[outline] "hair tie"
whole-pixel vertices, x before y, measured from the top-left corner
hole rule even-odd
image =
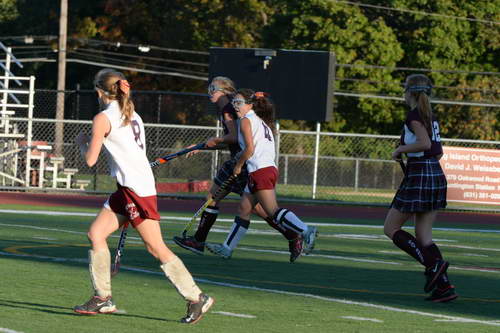
[[[130,91],[130,85],[127,80],[121,79],[122,80],[118,80],[119,89],[125,94],[128,95]]]
[[[270,95],[264,92],[255,92],[254,96],[258,99],[258,98],[262,98],[267,97]]]

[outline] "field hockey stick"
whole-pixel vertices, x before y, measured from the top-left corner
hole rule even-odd
[[[182,238],[186,238],[188,232],[193,224],[197,219],[207,208],[209,206],[215,202],[220,200],[228,193],[226,193],[230,187],[236,180],[238,176],[231,175],[219,188],[213,196],[205,202],[193,216],[189,222],[186,225],[182,233]]]
[[[124,224],[121,231],[119,242],[118,242],[111,274],[112,277],[118,274],[121,262],[121,257],[123,256],[123,252],[129,224],[128,220]],[[194,146],[166,156],[159,158],[149,164],[152,167],[157,166],[164,163],[195,150],[197,150],[205,148],[205,143],[201,143]]]
[[[123,251],[127,234],[129,223],[127,220],[123,225],[119,241],[117,247],[113,266],[112,267],[111,273],[111,277],[113,277],[117,274],[118,274],[121,262],[121,258],[123,254]]]
[[[184,149],[175,153],[170,154],[163,157],[158,158],[154,161],[149,163],[152,168],[153,167],[163,164],[175,158],[186,154],[195,150],[198,150],[206,148],[206,147],[205,143],[201,143],[192,147]]]

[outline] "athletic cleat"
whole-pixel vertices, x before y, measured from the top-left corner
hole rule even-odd
[[[189,236],[185,238],[184,237],[174,236],[173,240],[176,244],[180,246],[180,247],[193,252],[194,253],[199,255],[203,255],[204,251],[205,244],[206,243],[197,241],[194,236]]]
[[[451,285],[443,289],[436,288],[429,297],[428,297],[424,300],[435,302],[448,302],[453,300],[457,298],[459,296],[458,295],[455,291],[455,287]]]
[[[74,312],[81,314],[95,315],[100,313],[104,314],[116,312],[116,307],[113,301],[111,296],[105,297],[94,296],[85,303],[81,305],[78,305],[73,308]]]
[[[317,235],[317,228],[315,227],[309,227],[309,225],[307,230],[303,236],[303,251],[306,255],[310,253],[311,253],[314,248]]]
[[[227,259],[231,258],[232,252],[232,250],[226,247],[222,244],[207,243],[206,246],[209,251],[225,259]]]
[[[292,263],[300,257],[302,253],[303,249],[303,240],[301,236],[289,241],[290,261]]]
[[[199,302],[187,302],[187,313],[185,317],[181,318],[181,323],[190,324],[194,324],[199,321],[215,302],[213,298],[207,295],[202,293],[199,297]]]
[[[438,259],[435,264],[431,267],[430,267],[425,270],[426,279],[426,283],[424,287],[424,292],[429,292],[434,289],[435,286],[438,279],[441,275],[445,273],[449,265],[450,264],[446,261],[439,259]]]

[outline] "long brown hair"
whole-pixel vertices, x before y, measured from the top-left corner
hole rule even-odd
[[[269,97],[269,94],[262,92],[255,92],[250,89],[240,89],[235,93],[243,96],[247,104],[253,104],[253,109],[258,116],[262,119],[271,130],[275,133],[275,108]]]
[[[108,69],[103,69],[98,72],[95,77],[94,82],[95,87],[103,91],[108,99],[115,100],[119,103],[120,109],[123,116],[123,126],[130,124],[135,108],[130,95],[130,86],[123,73],[107,68]]]
[[[432,137],[432,110],[430,102],[430,96],[432,87],[432,83],[430,79],[426,76],[422,74],[414,74],[407,77],[406,81],[405,90],[409,92],[411,97],[417,102],[417,109],[427,131],[430,137]]]

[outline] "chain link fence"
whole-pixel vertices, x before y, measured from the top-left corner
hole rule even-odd
[[[277,158],[280,174],[277,190],[279,198],[352,203],[389,204],[403,176],[400,166],[391,159],[391,154],[399,139],[394,136],[280,130],[276,137],[279,152]],[[151,160],[182,149],[190,145],[206,141],[210,137],[220,135],[222,129],[217,126],[215,113],[207,115],[206,109],[208,104],[205,95],[195,95],[163,93],[159,94],[147,93],[141,94],[135,93],[135,100],[146,123],[147,156]],[[93,169],[86,166],[73,142],[80,130],[90,134],[92,117],[97,108],[94,92],[78,93],[70,92],[66,99],[66,114],[70,119],[64,119],[64,142],[63,147],[64,167],[79,169],[74,178],[89,181],[85,191],[110,192],[115,189],[115,181],[110,177],[106,159],[103,155]],[[220,165],[230,157],[226,151],[203,151],[190,158],[183,157],[153,169],[158,183],[183,183],[197,181],[211,181]],[[37,104],[33,126],[33,141],[39,141],[54,146],[55,121],[54,117],[55,103],[55,93],[37,92]],[[443,145],[492,149],[500,149],[500,142],[442,139]],[[197,123],[186,118],[180,119],[178,113],[172,110],[189,110],[182,117],[193,117],[198,113],[204,116],[197,121],[209,125],[179,125],[174,122]],[[29,118],[17,117],[10,119],[20,133],[26,133]],[[162,191],[161,194],[176,195],[192,195],[195,193],[185,193]]]

